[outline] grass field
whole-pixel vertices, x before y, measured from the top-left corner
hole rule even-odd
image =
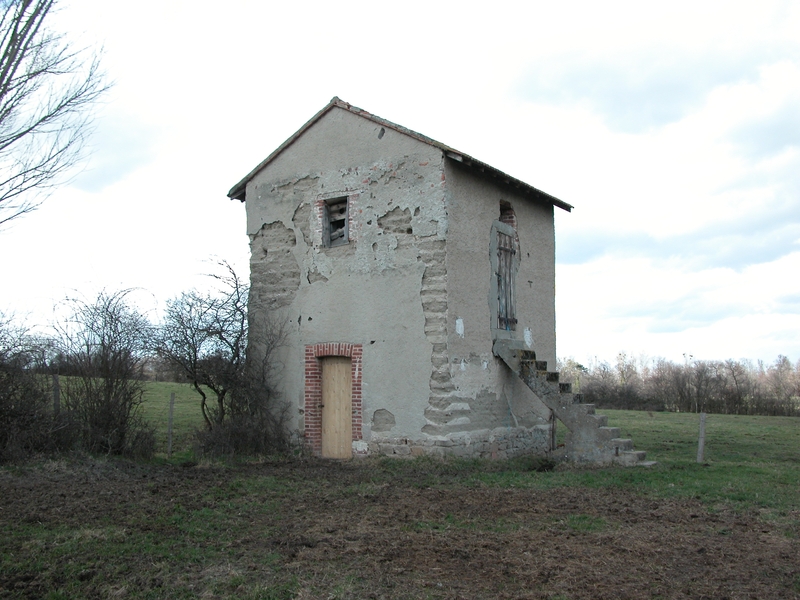
[[[552,487],[568,485],[589,486],[618,486],[661,497],[693,497],[708,503],[725,502],[741,507],[758,507],[785,511],[800,508],[800,420],[789,417],[774,417],[723,415],[707,415],[704,465],[696,464],[699,423],[699,415],[690,413],[670,413],[612,410],[599,410],[609,416],[609,425],[620,427],[622,436],[633,439],[636,447],[647,451],[649,459],[659,463],[655,469],[564,469],[538,477],[524,469],[525,459],[509,462],[509,470],[495,464],[489,469],[482,466],[482,461],[459,461],[471,480],[491,485]],[[199,396],[190,385],[174,383],[148,383],[143,406],[143,416],[156,428],[158,456],[166,458],[168,414],[170,394],[176,394],[173,422],[173,462],[181,462],[191,458],[193,434],[203,426]],[[416,469],[414,461],[397,464],[397,470]]]
[[[707,414],[706,427],[705,458],[703,466],[696,463],[699,426],[699,415],[688,413],[669,413],[611,410],[598,410],[609,417],[609,425],[620,427],[622,436],[632,438],[637,449],[647,450],[647,459],[656,460],[659,464],[653,469],[611,469],[570,471],[558,474],[563,478],[556,484],[599,485],[615,485],[632,488],[640,492],[662,497],[680,496],[697,498],[707,503],[726,502],[739,507],[771,508],[785,511],[800,509],[800,420],[796,418]]]
[[[168,444],[168,422],[170,398],[171,394],[175,393],[175,402],[173,414],[173,455],[176,459],[183,460],[188,458],[193,446],[192,442],[195,430],[204,426],[200,405],[200,396],[190,384],[181,383],[147,382],[142,407],[142,416],[152,425],[156,428],[156,449],[158,454],[166,456]]]
[[[161,454],[152,464],[93,458],[66,458],[0,468],[0,596],[26,598],[118,597],[141,598],[562,598],[800,598],[800,419],[707,415],[705,463],[695,463],[699,415],[600,410],[658,464],[652,468],[576,468],[564,464],[549,472],[536,472],[530,459],[506,461],[372,458],[345,462],[267,457],[185,466],[193,430],[202,424],[198,400],[189,387],[155,383],[148,391],[144,413],[159,430]],[[165,459],[167,411],[170,391],[176,391],[175,446],[182,454]]]
[[[599,413],[608,415],[610,424],[621,428],[622,436],[633,439],[637,449],[647,450],[648,459],[659,461],[656,469],[564,469],[538,478],[518,469],[515,461],[510,462],[511,469],[467,469],[475,480],[495,485],[541,486],[561,486],[565,485],[630,487],[638,492],[664,497],[681,496],[698,498],[708,503],[724,501],[738,505],[786,510],[800,507],[800,420],[789,417],[753,417],[711,414],[707,416],[704,466],[696,464],[699,418],[698,414],[608,410]],[[166,457],[168,412],[170,393],[176,394],[173,428],[173,461],[183,461],[191,457],[193,433],[203,426],[199,396],[188,384],[166,383],[149,383],[142,408],[144,417],[157,429],[157,453]],[[415,467],[403,464],[399,469]]]
[[[703,465],[696,464],[699,421],[698,414],[608,410],[602,410],[609,418],[609,423],[621,428],[622,436],[633,438],[636,448],[646,450],[650,459],[658,461],[657,467],[650,469],[615,469],[571,468],[567,465],[551,473],[537,474],[526,470],[526,459],[488,465],[481,461],[452,461],[452,469],[459,473],[464,484],[543,489],[567,486],[599,488],[611,486],[658,498],[694,498],[710,506],[728,505],[741,510],[760,509],[764,517],[781,519],[793,511],[800,510],[800,420],[789,417],[707,415],[705,457]],[[149,383],[142,414],[156,427],[159,457],[166,458],[168,409],[170,393],[176,393],[172,463],[191,459],[193,432],[203,426],[198,395],[188,384]],[[393,476],[409,476],[419,470],[418,461],[400,461],[387,471]],[[441,484],[436,468],[424,476],[432,486]]]

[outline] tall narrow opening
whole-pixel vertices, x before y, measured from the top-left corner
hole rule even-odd
[[[321,418],[322,424],[322,456],[328,458],[350,458],[352,454],[352,407],[351,384],[351,361],[350,357],[332,356],[321,359],[322,382],[321,380],[322,410]]]
[[[305,346],[305,370],[304,435],[306,443],[315,455],[346,458],[352,456],[352,442],[362,440],[362,346],[358,344],[331,342],[323,342]]]
[[[517,221],[514,210],[510,202],[500,199],[499,204],[500,213],[498,220],[500,224],[496,229],[496,267],[495,272],[497,279],[497,322],[496,326],[499,330],[512,331],[516,330],[515,273],[519,258],[517,251],[518,246],[516,233]]]
[[[497,278],[498,306],[498,328],[503,330],[514,331],[517,323],[515,305],[514,274],[513,268],[516,251],[513,236],[497,231],[497,257],[498,261]]]

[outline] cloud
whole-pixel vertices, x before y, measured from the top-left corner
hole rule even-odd
[[[793,102],[788,102],[778,110],[763,118],[751,121],[735,129],[730,137],[731,141],[738,146],[741,152],[746,158],[758,160],[771,157],[791,148],[800,148],[800,111],[798,107],[799,102],[796,98]]]
[[[778,176],[777,183],[770,177],[759,183],[767,198],[744,207],[720,201],[719,213],[713,221],[707,221],[688,232],[667,236],[659,236],[653,222],[648,225],[649,232],[642,227],[634,231],[625,230],[608,220],[595,229],[566,227],[558,232],[557,261],[563,264],[580,264],[605,256],[621,258],[638,257],[650,259],[656,264],[676,263],[687,269],[694,270],[721,268],[740,270],[752,265],[771,262],[800,248],[800,167],[795,160],[787,169],[795,168],[798,174]],[[683,210],[687,222],[691,223],[692,208],[676,203],[675,210]],[[739,185],[743,190],[754,184],[745,178]],[[727,194],[736,188],[728,188],[722,194]],[[767,189],[772,182],[773,190]]]
[[[706,328],[722,321],[744,318],[758,313],[788,316],[800,316],[800,294],[790,294],[777,298],[761,309],[756,308],[753,298],[748,296],[749,291],[745,282],[739,280],[738,276],[715,278],[710,276],[714,283],[704,285],[695,280],[690,284],[691,290],[676,297],[667,299],[655,298],[651,301],[640,301],[636,306],[620,308],[617,315],[627,318],[644,318],[647,323],[645,330],[651,333],[674,333],[696,328]]]
[[[779,297],[775,300],[782,313],[787,313],[800,314],[800,293],[796,294],[790,294]]]
[[[518,86],[518,93],[524,100],[552,104],[586,104],[595,112],[601,115],[611,129],[627,133],[637,133],[678,121],[703,104],[709,92],[719,86],[754,80],[758,77],[759,67],[777,54],[769,50],[725,54],[693,54],[673,48],[661,48],[657,50],[631,49],[629,54],[605,58],[559,57],[544,59],[533,64]]]
[[[693,328],[707,327],[715,323],[730,318],[745,316],[749,311],[744,307],[726,306],[728,307],[710,306],[700,298],[686,298],[664,306],[648,306],[643,309],[641,316],[649,317],[649,322],[645,330],[652,333],[673,333],[680,332]],[[625,316],[633,316],[631,312]]]
[[[606,255],[620,257],[642,257],[654,260],[656,264],[675,262],[692,269],[725,268],[740,270],[749,266],[773,261],[797,249],[800,238],[800,216],[796,217],[794,222],[780,222],[780,216],[775,215],[771,224],[759,226],[756,222],[748,232],[742,230],[748,219],[727,227],[711,226],[690,233],[658,239],[646,233],[566,231],[560,234],[557,246],[557,262],[565,264],[581,264]]]
[[[95,122],[95,128],[88,145],[89,160],[84,170],[73,180],[72,185],[80,190],[92,193],[98,192],[120,180],[138,168],[152,161],[155,157],[154,145],[156,140],[154,129],[144,124],[132,115],[110,114],[98,118]]]

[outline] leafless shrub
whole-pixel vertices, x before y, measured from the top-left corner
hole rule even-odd
[[[15,325],[13,319],[0,315],[0,462],[22,458],[32,453],[63,449],[69,447],[71,440],[65,423],[60,415],[54,414],[48,378],[38,373],[35,367],[40,350],[37,339],[30,336],[24,328]]]
[[[146,457],[153,455],[155,439],[151,427],[144,422],[139,411],[145,386],[141,378],[141,360],[145,354],[151,338],[151,326],[148,320],[127,302],[130,290],[112,293],[102,292],[92,304],[81,300],[70,300],[71,317],[58,326],[57,342],[59,346],[62,365],[71,375],[62,379],[62,404],[78,433],[82,448],[90,452]]]

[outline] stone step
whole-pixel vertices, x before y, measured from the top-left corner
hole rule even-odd
[[[575,404],[563,400],[555,410],[557,419],[558,418],[565,421],[569,420],[570,422],[574,421],[579,422],[585,420],[586,416],[594,413],[594,405],[588,404]]]
[[[634,447],[632,439],[615,438],[611,440],[611,445],[616,448],[620,451],[628,451],[633,450]]]
[[[595,404],[581,404],[565,403],[560,405],[560,411],[558,411],[557,417],[574,420],[576,419],[580,420],[584,419],[588,415],[595,415]]]
[[[597,429],[603,437],[601,439],[608,440],[618,438],[620,434],[620,427],[611,427],[602,425]],[[602,417],[607,423],[607,416],[603,415],[594,415],[597,417]]]
[[[492,352],[504,361],[507,366],[523,380],[526,384],[569,430],[564,455],[577,462],[590,461],[608,464],[651,466],[655,461],[644,461],[645,452],[633,450],[633,441],[620,437],[620,427],[608,427],[608,416],[595,414],[595,406],[584,402],[584,394],[573,392],[571,382],[560,382],[560,373],[547,371],[547,361],[536,360],[535,353],[525,346],[521,340],[495,340]],[[451,393],[451,389],[442,389],[447,384],[452,385],[452,381],[436,381],[439,372],[434,371],[431,381],[431,392],[445,395]],[[451,411],[450,415],[456,422],[468,418],[464,412]],[[444,415],[431,413],[437,421]]]
[[[599,429],[607,428],[608,420],[608,416],[604,415],[591,414],[590,416],[595,420]],[[619,433],[619,428],[612,428],[617,429]]]
[[[614,456],[614,463],[626,466],[633,466],[644,461],[646,455],[646,451],[622,451]]]
[[[595,429],[607,425],[608,419],[607,415],[599,415],[595,414],[595,404],[577,404],[567,403],[566,405],[562,404],[556,411],[557,418],[563,422],[568,428],[586,426]]]

